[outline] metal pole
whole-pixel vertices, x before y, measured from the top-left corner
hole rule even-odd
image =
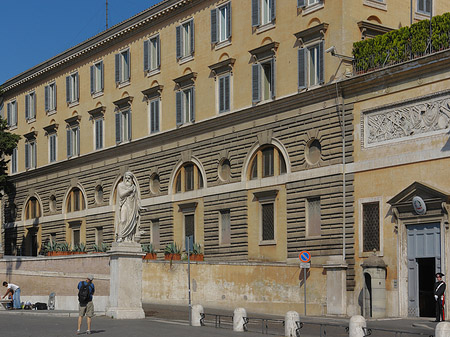
[[[430,53],[432,53],[432,25],[433,9],[433,0],[430,0]],[[426,7],[426,4],[425,5]]]
[[[303,268],[304,278],[304,308],[305,316],[307,315],[306,302],[306,268]]]
[[[412,25],[413,17],[413,0],[410,0],[410,26]]]
[[[190,275],[190,237],[188,237],[187,249],[188,261],[188,286],[189,304],[189,326],[192,326],[191,309],[192,311],[191,300],[191,294]]]

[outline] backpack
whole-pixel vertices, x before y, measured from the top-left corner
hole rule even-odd
[[[33,307],[36,310],[47,310],[47,304],[45,303],[38,302],[34,304]]]
[[[83,304],[87,304],[89,302],[90,298],[90,284],[86,282],[83,282],[79,290],[78,297],[79,302]]]

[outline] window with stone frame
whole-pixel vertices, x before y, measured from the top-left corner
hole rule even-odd
[[[369,202],[362,204],[362,229],[363,233],[362,237],[363,241],[363,252],[367,252],[378,251],[380,250],[380,206],[379,202]]]
[[[308,198],[306,201],[306,234],[308,237],[319,236],[321,235],[321,201],[319,196],[314,198]]]
[[[84,210],[86,208],[85,201],[82,191],[77,187],[75,187],[71,189],[67,198],[66,208],[66,212],[68,213],[73,212]]]
[[[200,170],[197,165],[191,162],[187,162],[180,168],[175,176],[175,182],[174,186],[175,190],[174,193],[179,193],[196,190],[197,189],[203,188],[204,184],[203,183],[203,178]]]
[[[36,197],[30,197],[26,204],[25,209],[25,220],[37,218],[41,216],[40,207],[39,201],[38,201]]]
[[[254,154],[250,162],[249,169],[249,180],[257,179],[284,174],[287,172],[286,159],[285,161],[283,154],[275,146],[271,145],[267,145],[259,148]]]

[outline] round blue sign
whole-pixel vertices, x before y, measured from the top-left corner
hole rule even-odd
[[[300,261],[306,263],[310,262],[311,258],[311,254],[307,251],[302,251],[301,253],[300,251],[299,257]]]

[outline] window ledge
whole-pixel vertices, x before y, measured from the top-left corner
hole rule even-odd
[[[78,101],[70,102],[68,103],[68,107],[71,108],[79,105],[79,101],[77,100]]]
[[[215,44],[215,49],[216,51],[226,47],[230,45],[231,45],[231,38],[228,39]]]
[[[302,12],[302,16],[307,15],[323,8],[324,8],[324,4],[323,2],[319,2],[319,3],[305,7],[305,8]]]
[[[271,246],[276,245],[276,240],[264,240],[266,241],[261,241],[259,242],[259,246]]]
[[[57,111],[58,110],[55,109],[47,111],[47,116],[49,116],[57,113]]]
[[[387,11],[387,5],[384,1],[382,2],[374,0],[364,0],[363,5],[370,7],[376,8],[382,10]]]
[[[257,27],[256,32],[258,34],[260,34],[267,31],[272,29],[276,27],[274,21],[268,23],[267,24],[261,25]]]
[[[181,65],[190,61],[194,59],[194,58],[193,54],[190,54],[190,55],[179,58],[178,61],[179,65]]]
[[[12,125],[14,126],[10,126],[9,129],[9,130],[13,130],[17,129],[17,125]]]
[[[416,11],[414,14],[414,19],[420,21],[424,20],[428,20],[430,18],[430,14],[429,13],[425,13]]]
[[[98,91],[100,92],[96,92],[92,94],[92,98],[95,98],[93,99],[100,97],[104,95],[104,92],[102,91]]]
[[[117,88],[119,88],[119,89],[130,85],[131,84],[130,80],[126,80],[128,81],[118,83]]]
[[[158,68],[151,70],[148,71],[146,75],[148,77],[150,77],[161,73],[161,70],[158,66]]]
[[[34,118],[29,118],[27,121],[28,124],[30,124],[36,121],[36,120],[35,116]]]

